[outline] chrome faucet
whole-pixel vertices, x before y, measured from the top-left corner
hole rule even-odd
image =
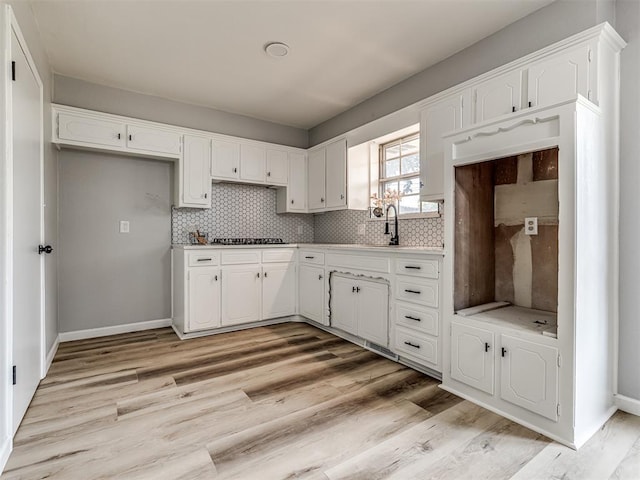
[[[395,215],[394,218],[395,219],[394,226],[394,233],[390,240],[389,245],[399,245],[398,221],[398,212],[396,207],[394,204],[390,204],[387,208],[386,211],[385,234],[388,235],[390,234],[389,223],[389,219],[388,217],[389,213],[389,209],[393,207]]]

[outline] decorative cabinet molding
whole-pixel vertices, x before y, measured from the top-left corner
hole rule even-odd
[[[74,145],[80,144],[99,145],[107,147],[112,147],[125,148],[126,144],[126,124],[122,122],[114,121],[87,116],[61,112],[58,116],[57,120],[57,137],[60,141],[73,142]]]

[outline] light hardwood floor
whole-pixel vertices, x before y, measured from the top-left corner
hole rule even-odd
[[[156,480],[237,479],[467,479],[640,479],[640,418],[619,412],[577,453],[534,432],[437,388],[439,382],[310,326],[298,323],[289,323],[184,341],[180,341],[169,328],[62,344],[47,377],[41,383],[15,439],[15,446],[2,479],[152,479]]]

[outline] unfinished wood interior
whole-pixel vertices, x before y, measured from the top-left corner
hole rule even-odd
[[[540,316],[547,318],[542,312],[557,313],[558,295],[558,230],[559,226],[558,181],[558,148],[546,150],[457,167],[455,171],[455,239],[454,278],[454,309],[458,311],[494,302],[505,302],[513,306],[541,311]],[[537,220],[537,234],[526,234],[525,219],[532,217]]]

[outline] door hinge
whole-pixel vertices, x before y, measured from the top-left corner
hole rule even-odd
[[[592,60],[592,51],[590,48],[588,51],[588,62],[591,62]]]
[[[560,354],[558,354],[557,359],[557,366],[560,367],[561,365],[561,358]]]
[[[13,365],[12,370],[12,385],[16,385],[17,383],[17,366],[15,365]]]
[[[16,81],[16,62],[12,60],[11,65],[12,77],[12,81]]]

